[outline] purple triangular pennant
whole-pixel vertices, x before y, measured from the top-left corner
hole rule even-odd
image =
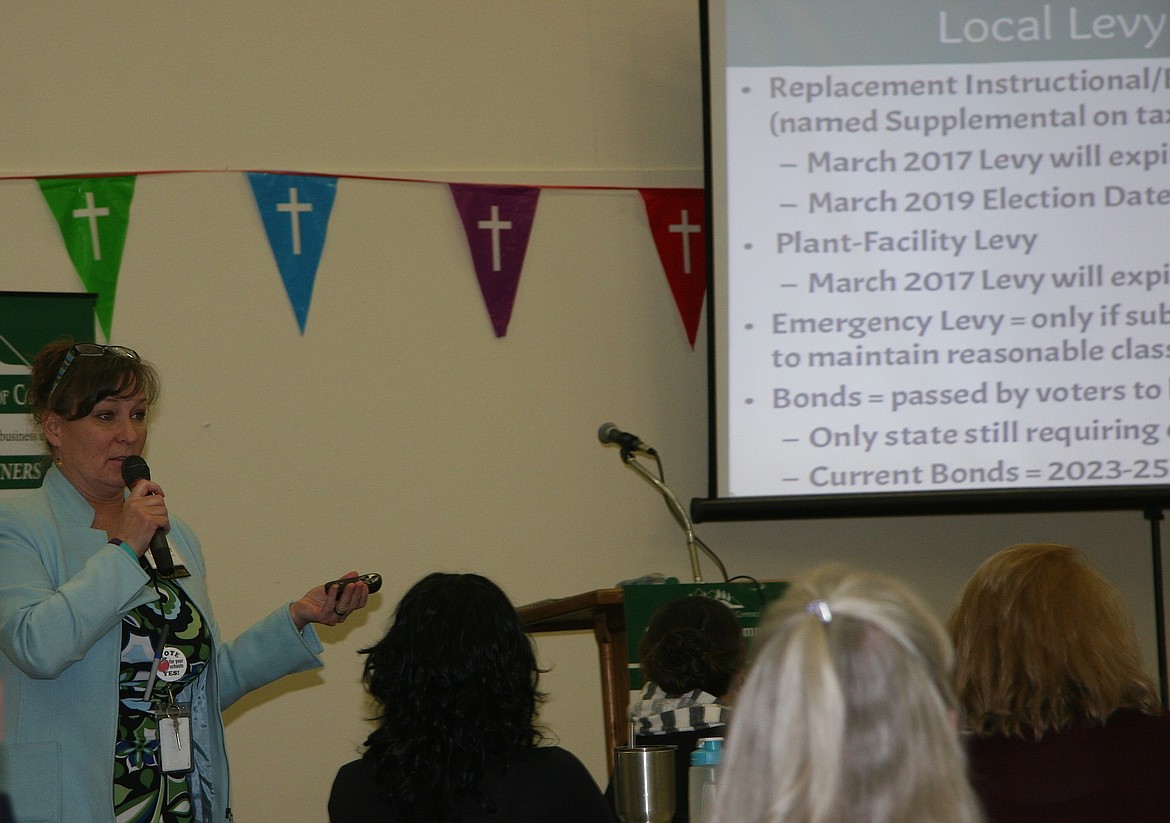
[[[478,185],[474,184],[448,184],[463,224],[476,275],[496,337],[502,337],[506,335],[518,287],[522,267],[533,222],[540,189],[536,187]]]

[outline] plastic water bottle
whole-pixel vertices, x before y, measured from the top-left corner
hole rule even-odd
[[[688,802],[690,823],[705,823],[709,810],[713,803],[718,768],[721,763],[724,739],[720,737],[699,739],[696,749],[691,753],[688,777]]]

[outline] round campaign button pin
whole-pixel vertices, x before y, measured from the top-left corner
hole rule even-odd
[[[182,678],[188,668],[188,661],[182,650],[172,646],[166,646],[163,651],[161,660],[158,669],[158,678],[165,682],[175,682]]]

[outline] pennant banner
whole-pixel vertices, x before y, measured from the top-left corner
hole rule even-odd
[[[496,337],[506,336],[540,192],[539,187],[493,186],[470,184],[450,184],[449,188],[462,221],[478,282]]]
[[[94,313],[106,338],[110,338],[117,285],[136,180],[147,172],[104,177],[36,178],[44,198],[60,228],[68,252],[86,289],[98,295]],[[462,223],[476,277],[496,338],[507,335],[542,186],[492,185],[446,182]],[[340,175],[300,174],[281,172],[246,172],[255,202],[301,334],[305,333],[317,272],[320,265]],[[706,214],[703,189],[640,189],[655,246],[693,351],[707,288]]]
[[[106,339],[110,339],[118,278],[128,228],[130,208],[136,181],[136,176],[52,178],[37,179],[42,194],[60,228],[67,251],[85,288],[98,295],[95,312]]]
[[[655,244],[691,346],[693,351],[707,286],[706,239],[706,227],[704,193],[703,189],[640,189]]]
[[[323,250],[336,191],[337,177],[310,176],[262,173],[248,173],[249,179],[260,215],[277,265],[302,335],[304,333],[317,271]]]

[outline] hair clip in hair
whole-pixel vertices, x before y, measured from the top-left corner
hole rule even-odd
[[[806,612],[815,616],[819,619],[822,624],[827,625],[831,622],[833,615],[827,602],[821,599],[817,599],[809,602],[805,608]]]

